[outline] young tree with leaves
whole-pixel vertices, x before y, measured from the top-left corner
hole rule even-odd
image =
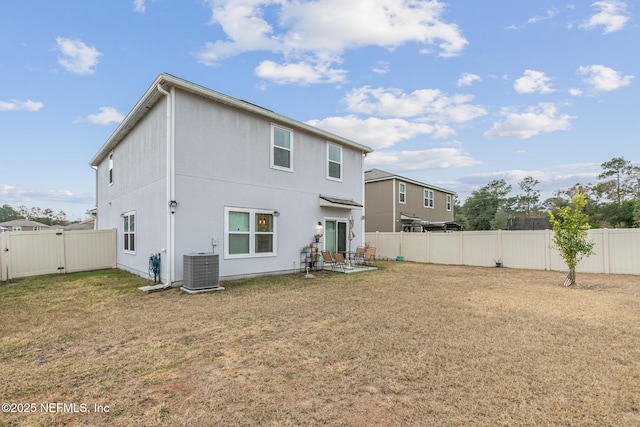
[[[550,211],[548,212],[553,228],[554,233],[553,242],[557,249],[569,268],[571,276],[571,284],[575,286],[576,280],[575,268],[583,257],[592,255],[595,242],[587,239],[587,232],[589,228],[588,215],[584,213],[586,202],[585,196],[579,190],[572,198],[572,205],[560,208],[555,215]]]

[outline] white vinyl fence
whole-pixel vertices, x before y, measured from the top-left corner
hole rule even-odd
[[[112,268],[116,268],[116,229],[108,230],[79,230],[73,231],[53,230],[9,232],[0,233],[0,281],[22,277],[55,273],[67,273]]]
[[[567,266],[553,246],[553,232],[549,230],[541,231],[476,231],[445,233],[365,233],[365,241],[375,248],[378,257],[395,259],[400,255],[404,260],[429,263],[480,266],[495,266],[497,261],[502,261],[503,267],[560,271],[568,271]],[[595,241],[595,254],[582,260],[575,269],[580,272],[624,274],[640,274],[640,229],[598,229],[589,231],[588,238]]]

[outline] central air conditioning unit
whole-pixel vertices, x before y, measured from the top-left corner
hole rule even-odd
[[[203,290],[220,288],[219,281],[219,255],[211,252],[195,252],[183,255],[183,287],[187,290]]]

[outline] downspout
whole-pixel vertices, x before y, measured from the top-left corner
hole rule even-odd
[[[166,139],[166,235],[166,250],[165,248],[166,259],[164,262],[166,265],[166,271],[164,288],[170,287],[173,281],[174,275],[173,269],[174,249],[174,228],[175,198],[174,192],[175,188],[174,181],[174,128],[173,124],[174,104],[174,88],[172,87],[168,93],[158,82],[157,88],[159,92],[167,97],[167,107],[166,118],[167,122]]]
[[[366,242],[366,235],[365,237],[366,229],[366,196],[365,173],[365,159],[368,153],[363,152],[361,165],[362,173],[362,206],[363,204],[362,210],[361,223],[360,221],[361,227],[361,233],[362,239],[361,246],[364,246]]]
[[[90,166],[94,169],[95,173],[95,205],[94,226],[94,230],[98,230],[99,229],[98,222],[98,179],[99,178],[98,173],[98,166]]]

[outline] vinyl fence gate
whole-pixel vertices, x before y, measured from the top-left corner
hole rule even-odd
[[[68,273],[112,268],[116,268],[116,230],[84,230],[66,231],[59,230],[22,231],[0,233],[0,282],[15,278],[56,273]]]

